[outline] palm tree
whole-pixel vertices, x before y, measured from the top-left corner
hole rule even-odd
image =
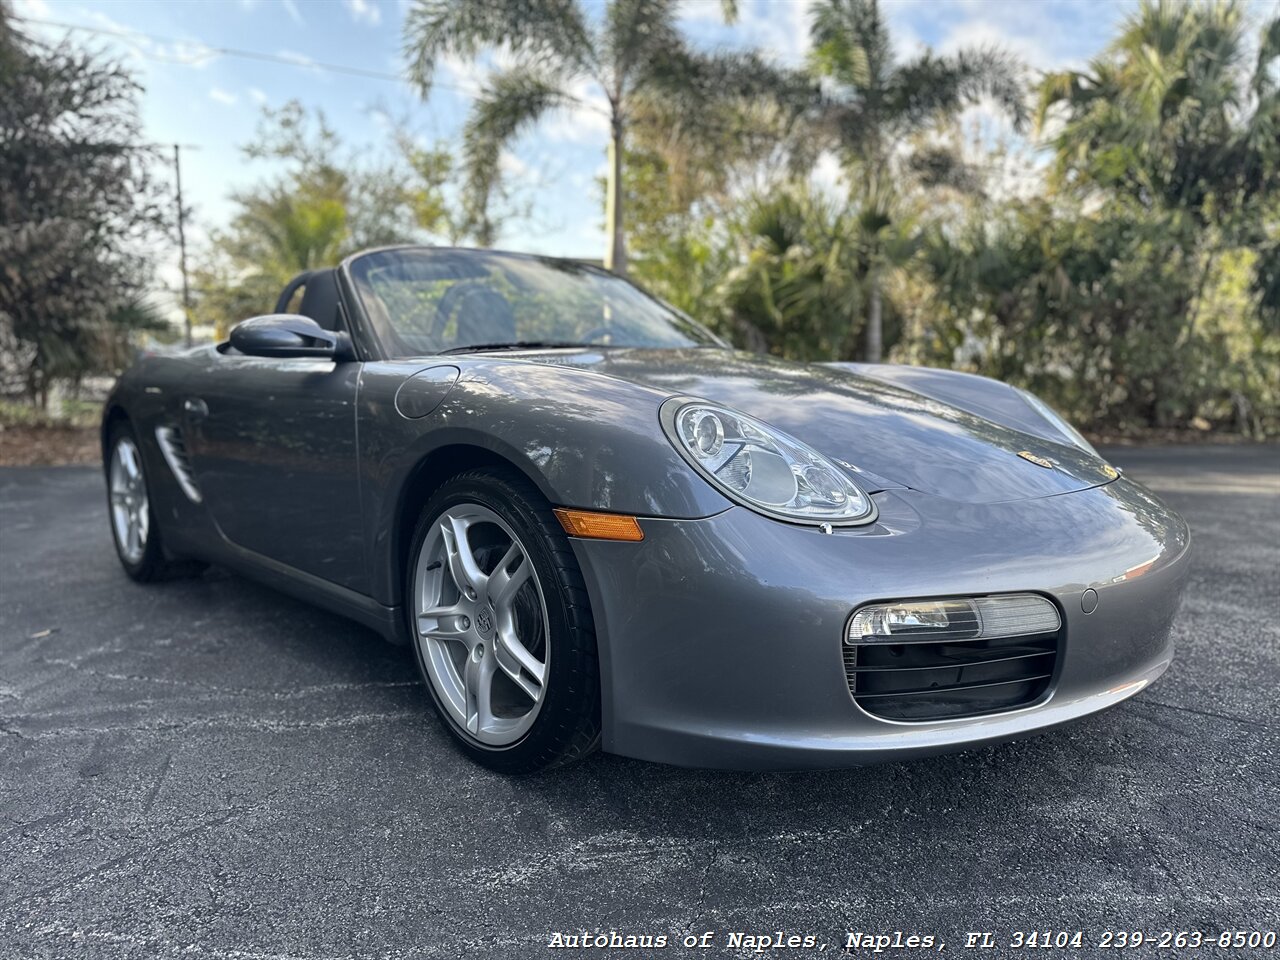
[[[851,214],[802,182],[793,186],[766,190],[748,200],[733,227],[745,248],[741,262],[726,274],[719,291],[731,335],[749,349],[807,361],[848,359],[857,330],[850,320],[860,302],[858,228]]]
[[[1280,302],[1274,279],[1280,275],[1280,245],[1267,236],[1265,204],[1280,188],[1280,87],[1274,70],[1280,61],[1280,17],[1263,24],[1255,57],[1250,59],[1245,8],[1237,2],[1194,3],[1145,0],[1116,39],[1086,70],[1049,74],[1042,80],[1036,121],[1039,131],[1054,129],[1049,141],[1056,152],[1055,176],[1059,184],[1106,191],[1168,218],[1171,241],[1189,261],[1197,258],[1208,227],[1232,240],[1259,248],[1254,284],[1267,308]],[[1200,261],[1196,292],[1180,338],[1194,322],[1221,243],[1208,243]]]
[[[897,265],[890,251],[909,252],[901,227],[901,183],[913,181],[922,186],[966,186],[974,178],[957,156],[935,149],[914,149],[928,130],[988,96],[1020,127],[1027,115],[1017,62],[996,48],[968,49],[945,57],[926,51],[908,60],[895,60],[890,35],[877,0],[818,0],[811,14],[810,72],[823,83],[825,94],[817,109],[817,124],[825,142],[836,150],[859,206],[868,262],[866,360],[878,363],[883,350],[882,289],[885,272]]]
[[[505,144],[553,110],[582,104],[571,91],[584,82],[597,85],[604,91],[609,129],[606,199],[607,267],[625,276],[627,260],[622,174],[628,125],[647,100],[660,99],[681,104],[683,123],[695,125],[711,112],[704,108],[727,98],[750,99],[768,95],[785,96],[796,85],[753,54],[703,55],[689,48],[677,27],[678,0],[609,0],[600,23],[591,22],[579,0],[417,0],[406,17],[405,44],[410,76],[424,97],[429,93],[439,59],[446,54],[473,58],[485,49],[504,48],[512,53],[515,63],[492,76],[473,105],[464,134],[464,160],[467,172],[466,205],[480,242],[491,243],[493,228],[488,215],[489,198],[498,183],[500,153]],[[727,19],[736,11],[735,0],[722,0]]]
[[[1211,201],[1217,210],[1274,186],[1280,163],[1280,87],[1272,71],[1280,56],[1280,18],[1271,21],[1262,28],[1256,61],[1246,62],[1245,9],[1237,2],[1193,3],[1145,0],[1118,37],[1085,71],[1066,71],[1047,75],[1041,83],[1036,125],[1043,133],[1053,119],[1061,122],[1050,141],[1056,152],[1056,172],[1060,182],[1073,178],[1090,186],[1116,189],[1146,206],[1183,210],[1198,216]]]

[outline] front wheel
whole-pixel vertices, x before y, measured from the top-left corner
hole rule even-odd
[[[599,679],[594,628],[582,576],[568,540],[545,499],[529,481],[513,472],[476,471],[461,474],[442,485],[424,508],[414,536],[406,586],[406,605],[419,666],[446,728],[471,758],[502,773],[528,773],[569,762],[596,748],[599,731]]]
[[[205,565],[196,561],[171,559],[166,555],[149,490],[142,454],[132,428],[122,421],[113,428],[109,438],[107,468],[108,504],[111,529],[116,550],[125,572],[136,581],[147,582],[197,574]]]

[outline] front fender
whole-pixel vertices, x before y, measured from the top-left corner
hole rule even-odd
[[[374,570],[383,566],[376,560],[390,555],[404,492],[424,460],[445,447],[474,447],[502,458],[527,475],[552,504],[651,517],[694,519],[715,515],[732,506],[681,459],[661,430],[657,410],[668,393],[587,371],[513,359],[451,357],[439,360],[373,362],[364,366],[359,391],[358,424],[362,498],[373,532]],[[432,411],[411,419],[396,409],[395,396],[403,382],[424,370],[443,365],[458,367],[461,373]],[[394,597],[398,586],[389,581],[375,584],[375,592]]]

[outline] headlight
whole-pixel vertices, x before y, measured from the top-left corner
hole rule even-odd
[[[760,421],[715,404],[684,398],[672,398],[663,404],[659,416],[668,438],[690,465],[731,500],[774,518],[812,524],[849,524],[869,521],[876,515],[872,501],[846,473],[811,447]]]
[[[1027,404],[1057,429],[1064,434],[1069,442],[1098,458],[1102,459],[1097,450],[1072,426],[1065,419],[1036,396],[1028,391],[1020,388],[1015,388]]]

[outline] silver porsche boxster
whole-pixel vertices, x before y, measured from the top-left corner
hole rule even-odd
[[[102,434],[111,528],[126,573],[146,582],[222,564],[342,613],[412,648],[444,728],[471,758],[503,772],[535,771],[602,750],[663,762],[731,768],[830,767],[918,755],[1024,736],[1109,707],[1146,688],[1170,665],[1170,632],[1188,565],[1188,526],[1146,489],[1109,465],[1076,431],[1033,395],[992,380],[946,370],[843,363],[806,365],[735,351],[695,321],[612,274],[577,262],[479,250],[403,247],[369,251],[291,281],[272,314],[240,322],[224,343],[140,360],[121,378],[106,406]]]

